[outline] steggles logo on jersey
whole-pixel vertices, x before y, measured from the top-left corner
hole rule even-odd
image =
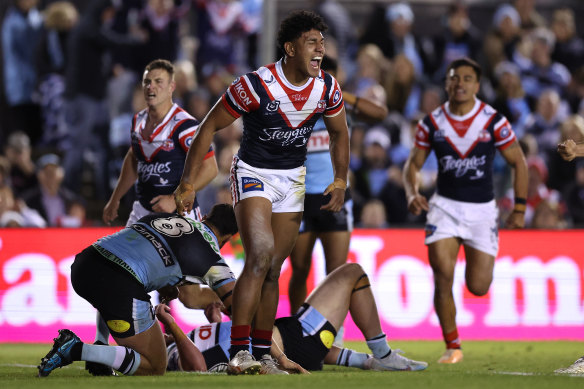
[[[276,100],[272,101],[266,106],[266,111],[271,112],[275,112],[279,109],[280,103],[280,101]]]
[[[263,182],[255,178],[247,177],[242,177],[242,191],[243,193],[251,191],[263,191],[264,187]]]
[[[149,164],[139,161],[138,166],[138,172],[141,176],[143,181],[146,181],[153,177],[161,178],[160,175],[164,173],[169,173],[171,170],[170,166],[171,162],[170,161],[163,163],[157,162],[153,164]]]
[[[300,144],[296,144],[296,147],[301,147],[305,145],[308,140],[308,136],[312,131],[312,127],[307,127],[305,126],[303,127],[292,130],[283,129],[279,127],[273,128],[267,128],[263,129],[263,135],[260,135],[259,140],[267,142],[273,142],[275,143],[279,141],[281,146],[288,146],[298,142],[296,141],[300,139]]]
[[[484,155],[480,157],[474,156],[470,158],[460,159],[456,159],[450,155],[446,155],[439,160],[439,163],[442,168],[442,172],[446,173],[450,171],[455,171],[455,176],[460,177],[464,176],[469,170],[473,170],[477,171],[477,175],[474,176],[475,179],[482,177],[482,173],[480,177],[478,172],[480,167],[486,164],[486,156]]]

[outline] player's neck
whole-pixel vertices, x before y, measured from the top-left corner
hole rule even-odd
[[[154,125],[158,125],[164,118],[168,113],[173,105],[173,101],[162,103],[158,105],[153,105],[148,107],[148,120],[154,124]]]
[[[303,86],[307,81],[310,77],[305,74],[299,70],[292,60],[287,57],[286,56],[282,62],[282,70],[287,81],[296,86]]]
[[[476,98],[473,98],[472,100],[461,103],[458,103],[454,101],[449,101],[449,105],[448,108],[450,112],[454,115],[459,116],[463,116],[469,113],[474,107],[476,102]]]

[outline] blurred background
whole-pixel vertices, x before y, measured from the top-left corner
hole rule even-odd
[[[364,228],[422,227],[426,215],[415,217],[408,213],[400,172],[412,145],[412,130],[419,119],[446,100],[443,84],[445,66],[453,59],[467,55],[480,63],[484,74],[479,97],[508,117],[528,158],[529,180],[527,227],[545,229],[581,228],[584,224],[584,162],[564,162],[555,152],[557,143],[569,138],[584,142],[584,48],[583,32],[584,2],[575,0],[456,1],[442,0],[394,1],[340,0],[286,1],[254,0],[5,0],[0,3],[1,38],[0,92],[0,227],[67,227],[100,226],[102,210],[116,183],[129,144],[132,115],[145,107],[140,82],[144,66],[155,58],[165,58],[175,63],[177,88],[173,100],[200,121],[235,77],[279,58],[275,37],[280,20],[294,9],[311,9],[324,16],[330,30],[325,34],[327,55],[339,61],[338,79],[344,90],[387,106],[389,113],[383,121],[369,124],[349,115],[351,134],[351,182],[356,226]],[[239,147],[241,123],[237,120],[234,125],[217,133],[214,146],[219,166],[218,177],[197,195],[204,214],[216,202],[230,202],[227,180],[232,156]],[[511,173],[500,156],[495,163],[496,194],[502,221],[512,208]],[[429,195],[434,189],[436,160],[430,158],[422,172],[423,192]],[[134,199],[132,190],[124,198],[117,225],[124,225]]]

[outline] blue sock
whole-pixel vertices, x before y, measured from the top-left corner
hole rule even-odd
[[[383,332],[372,338],[367,339],[366,342],[368,346],[372,352],[375,358],[381,359],[391,354],[391,349],[387,343],[386,336]]]
[[[363,369],[364,362],[369,358],[368,354],[345,348],[342,348],[337,359],[336,364],[340,366],[353,367],[359,368]]]

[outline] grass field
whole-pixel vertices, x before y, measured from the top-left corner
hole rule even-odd
[[[23,388],[88,389],[109,386],[113,389],[130,388],[148,389],[201,388],[279,388],[284,386],[288,389],[334,389],[349,388],[353,389],[386,388],[398,389],[413,388],[527,388],[531,389],[548,388],[584,388],[584,376],[563,376],[552,373],[556,368],[568,366],[584,353],[584,342],[475,342],[467,341],[463,343],[465,359],[462,363],[454,365],[441,365],[434,363],[443,351],[443,342],[409,342],[391,342],[392,347],[407,351],[406,355],[414,359],[424,360],[430,363],[427,370],[420,372],[374,372],[342,367],[325,367],[324,371],[305,376],[235,376],[188,373],[170,373],[162,377],[92,377],[83,368],[83,362],[78,362],[53,372],[49,377],[38,379],[36,366],[49,349],[51,345],[9,344],[0,344],[0,388]],[[366,352],[366,345],[362,342],[346,342],[346,346]]]

